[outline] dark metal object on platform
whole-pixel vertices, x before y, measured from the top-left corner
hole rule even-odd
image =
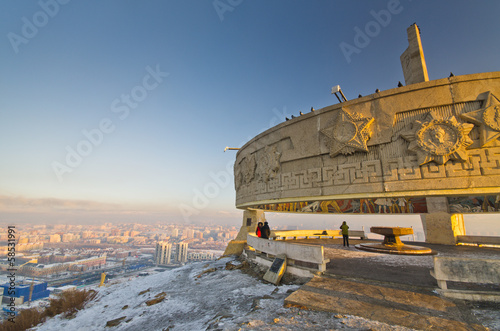
[[[384,243],[375,243],[359,244],[355,246],[358,249],[373,252],[390,254],[413,255],[426,255],[433,254],[432,250],[428,248],[420,246],[408,245],[403,244],[400,239],[400,236],[413,234],[413,228],[391,227],[371,227],[370,231],[384,236]]]

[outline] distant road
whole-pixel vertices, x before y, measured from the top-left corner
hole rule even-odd
[[[130,274],[146,268],[154,267],[155,264],[145,261],[139,261],[141,262],[130,263],[126,263],[125,267],[119,266],[111,268],[95,270],[91,272],[83,273],[81,275],[77,276],[72,275],[72,276],[65,278],[52,280],[48,280],[48,286],[55,287],[67,285],[80,285],[84,284],[87,285],[100,282],[102,272],[107,272],[105,273],[120,271],[126,271],[119,276]],[[141,265],[145,266],[142,268],[135,268]]]

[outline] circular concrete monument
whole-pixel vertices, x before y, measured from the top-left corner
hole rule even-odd
[[[406,245],[402,243],[399,237],[401,236],[413,234],[413,228],[393,227],[371,227],[370,231],[384,236],[384,243],[366,243],[355,245],[357,249],[373,252],[389,254],[412,255],[428,255],[434,252],[430,249],[425,247],[410,245]]]
[[[254,137],[238,150],[234,166],[236,207],[245,210],[242,230],[253,232],[260,213],[271,212],[322,214],[420,214],[427,243],[455,245],[459,237],[466,237],[463,213],[500,212],[500,72],[493,72],[450,77],[429,81],[418,28],[415,24],[408,28],[409,48],[400,56],[406,85],[350,100],[338,98],[339,103],[296,116],[284,121]],[[331,93],[341,92],[339,87]],[[251,227],[246,225],[250,219]]]

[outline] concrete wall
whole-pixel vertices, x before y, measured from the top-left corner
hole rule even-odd
[[[435,212],[421,215],[422,222],[426,237],[426,242],[431,243],[440,244],[455,245],[457,241],[457,237],[460,236],[465,235],[465,228],[463,216],[462,214],[449,214],[445,212]]]
[[[260,222],[264,223],[266,221],[264,212],[259,210],[244,210],[242,224],[238,233],[237,237],[229,242],[224,252],[223,256],[237,255],[239,256],[243,251],[248,241],[246,241],[248,233],[255,233],[258,223]]]
[[[324,251],[323,246],[313,245],[292,244],[285,241],[277,241],[259,238],[249,234],[247,237],[247,244],[256,250],[262,252],[273,255],[284,254],[290,259],[320,264],[323,264],[329,261],[324,259]]]
[[[486,118],[483,113],[500,98],[500,72],[458,76],[414,84],[384,91],[324,108],[284,122],[260,134],[251,140],[238,151],[235,164],[236,206],[242,209],[266,203],[384,197],[446,196],[472,194],[500,194],[500,140],[492,138],[500,129],[497,117]],[[439,137],[436,129],[440,129],[444,134]]]
[[[316,274],[313,272],[309,269],[302,267],[295,266],[291,265],[287,265],[285,273],[289,273],[298,277],[309,278],[311,278]],[[254,261],[261,266],[269,268],[272,265],[273,261],[260,256],[255,256],[255,257]]]
[[[481,245],[496,245],[500,246],[500,237],[496,236],[476,236],[458,235],[457,238],[457,242],[460,243],[465,243]]]
[[[491,284],[498,285],[500,282],[500,259],[461,258],[459,257],[446,257],[434,256],[434,270],[430,273],[437,281],[439,288],[438,292],[443,295],[448,297],[465,300],[500,302],[500,292],[498,290],[481,290],[475,289],[473,284],[466,289],[449,289],[447,285],[447,281],[451,281],[458,282],[476,284]]]
[[[329,238],[342,237],[341,230],[273,230],[270,237],[280,239],[292,239],[303,238],[307,239],[312,238]],[[349,230],[349,237],[359,237],[362,239],[366,239],[364,231],[360,230]]]
[[[434,256],[434,277],[439,280],[473,283],[494,284],[500,284],[500,259],[485,259],[450,257],[446,257]]]

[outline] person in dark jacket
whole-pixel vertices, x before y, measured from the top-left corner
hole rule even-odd
[[[270,231],[271,233],[267,220],[262,227],[261,230],[261,238],[268,239],[270,235]]]
[[[346,221],[343,221],[342,225],[340,227],[342,233],[343,239],[343,246],[346,246],[346,243],[348,248],[349,246],[349,235],[348,231],[349,227],[346,223]]]
[[[257,228],[256,229],[256,233],[257,237],[261,237],[262,233],[261,231],[263,226],[263,223],[262,222],[258,222]]]

